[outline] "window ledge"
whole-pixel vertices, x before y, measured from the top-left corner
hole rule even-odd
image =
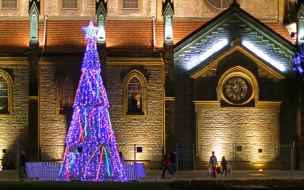
[[[18,8],[4,8],[6,7],[3,8],[2,6],[1,10],[11,10],[18,11]]]
[[[9,112],[0,112],[0,117],[11,117],[13,115]]]
[[[61,8],[62,11],[69,10],[78,10],[78,8]]]
[[[126,115],[144,115],[144,112],[126,112]]]

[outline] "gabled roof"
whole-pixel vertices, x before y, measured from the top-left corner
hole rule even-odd
[[[154,52],[153,43],[153,25],[152,20],[106,20],[106,45],[111,54],[149,54]],[[46,23],[47,32],[46,33],[45,53],[84,53],[87,42],[84,38],[84,33],[80,27],[88,25],[89,20],[54,20],[48,19]],[[30,20],[0,20],[0,53],[24,53],[29,48],[30,32]],[[173,43],[178,43],[185,38],[188,39],[190,34],[199,29],[205,26],[208,22],[201,20],[173,20]],[[163,44],[163,22],[156,22],[155,27],[156,46],[155,47],[156,51],[162,50]],[[284,29],[283,25],[273,22],[264,23],[271,28],[287,40],[288,36]],[[44,22],[40,21],[39,24],[39,45],[42,50],[44,38]]]
[[[28,49],[29,45],[30,31],[30,21],[28,20],[1,20],[0,23],[0,53],[24,53],[26,49]]]
[[[231,6],[212,19],[190,34],[182,40],[175,44],[175,53],[195,42],[199,38],[210,31],[215,30],[218,28],[223,27],[226,21],[234,17],[236,17],[244,23],[245,23],[250,27],[246,27],[253,29],[253,32],[257,32],[261,33],[261,37],[268,38],[266,39],[274,42],[282,44],[282,49],[284,46],[289,49],[294,49],[294,45],[291,43],[290,39],[287,34],[287,31],[284,32],[283,26],[278,23],[272,23],[274,22],[268,23],[266,22],[264,23],[255,18],[251,15],[242,9],[238,6]],[[235,26],[235,30],[239,30],[238,26]]]
[[[230,7],[208,22],[174,45],[174,55],[175,63],[181,66],[184,71],[189,71],[198,66],[198,65],[203,66],[208,64],[207,59],[218,51],[226,50],[235,39],[240,39],[241,43],[248,48],[258,56],[266,60],[269,65],[275,66],[282,71],[290,71],[292,68],[291,60],[297,47],[263,23],[253,17],[238,6],[230,6]]]
[[[207,62],[209,63],[206,65],[199,65],[195,68],[191,70],[189,74],[191,78],[197,78],[201,76],[204,73],[215,68],[216,68],[217,63],[225,57],[237,51],[238,51],[245,55],[250,59],[254,61],[258,66],[269,73],[274,77],[278,79],[282,79],[284,78],[284,74],[279,70],[266,62],[251,52],[246,47],[242,46],[238,39],[233,43],[233,46],[231,46],[227,49],[225,49],[221,51],[217,54],[217,56],[210,57]]]

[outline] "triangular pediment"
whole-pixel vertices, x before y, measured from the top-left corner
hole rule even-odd
[[[284,73],[292,70],[292,59],[297,48],[289,41],[285,39],[267,26],[243,10],[238,6],[232,6],[196,30],[178,43],[174,45],[174,59],[175,63],[180,65],[185,71],[190,71],[200,65],[208,65],[208,59],[219,52],[228,50],[230,47],[230,43],[235,39],[240,39],[240,44],[251,51],[257,58],[262,60],[270,68],[279,63],[279,70]]]
[[[162,11],[163,15],[171,15],[171,17],[174,13],[174,10],[173,1],[169,0],[165,0],[167,1],[163,2],[163,9]]]
[[[38,0],[37,2],[34,0],[30,2],[29,7],[29,13],[30,15],[34,14],[39,15],[40,3]]]
[[[250,50],[243,46],[239,43],[239,40],[236,40],[236,43],[228,49],[219,53],[219,54],[211,59],[208,60],[208,64],[204,65],[200,65],[190,71],[190,77],[196,79],[194,78],[199,78],[199,77],[208,75],[208,73],[215,73],[219,62],[225,58],[226,57],[236,52],[239,52],[256,63],[259,71],[259,73],[263,73],[274,78],[279,79],[283,79],[285,74],[273,66],[270,65],[251,52],[250,51]]]

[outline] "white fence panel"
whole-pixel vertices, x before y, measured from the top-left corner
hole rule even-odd
[[[57,179],[60,169],[60,164],[55,162],[43,162],[41,168],[41,174],[39,180],[48,181],[55,181]]]
[[[124,170],[127,177],[128,181],[134,181],[134,180],[138,181],[142,178],[147,178],[145,167],[143,163],[132,163],[132,161],[129,165],[126,161],[124,164]]]
[[[30,163],[26,163],[26,166],[28,178],[34,178],[35,181],[37,177],[41,181],[56,181],[57,178],[59,173],[61,164],[60,163],[52,162],[34,162]],[[143,163],[132,163],[128,164],[126,161],[124,164],[124,170],[126,174],[128,181],[134,181],[134,180],[138,181],[143,178],[147,178],[145,167]]]
[[[60,163],[52,162],[34,162],[30,163],[26,163],[26,165],[27,175],[29,179],[34,178],[35,181],[38,177],[40,181],[54,181],[56,180],[60,170]]]

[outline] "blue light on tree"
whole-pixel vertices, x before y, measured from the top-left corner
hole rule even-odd
[[[110,181],[123,182],[127,180],[118,152],[116,138],[112,128],[108,110],[109,104],[106,91],[100,74],[101,72],[100,64],[96,44],[96,38],[98,30],[98,26],[96,28],[91,20],[89,26],[82,28],[86,33],[85,37],[88,41],[81,69],[82,73],[76,93],[73,108],[73,114],[72,119],[66,139],[66,146],[62,165],[57,180],[62,181],[78,180],[85,181]]]
[[[294,65],[293,69],[294,71],[298,71],[301,74],[303,74],[304,70],[304,44],[301,44],[300,48],[300,52],[296,53],[294,58],[293,59]]]

